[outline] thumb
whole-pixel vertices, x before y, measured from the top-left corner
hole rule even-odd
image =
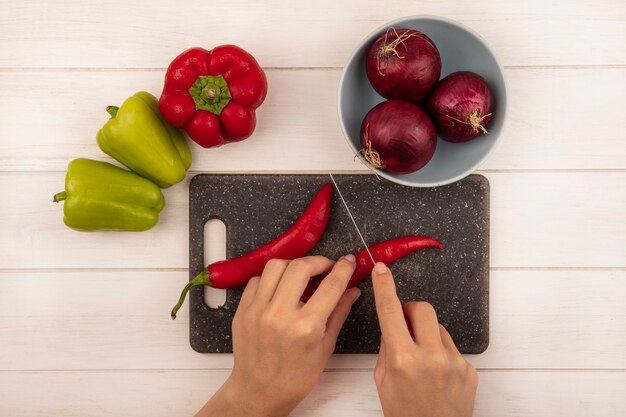
[[[345,291],[335,308],[329,317],[326,326],[326,333],[323,340],[325,351],[330,355],[334,350],[337,337],[354,303],[360,296],[360,291],[356,286]]]

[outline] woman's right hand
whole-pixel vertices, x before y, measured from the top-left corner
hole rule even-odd
[[[412,302],[402,305],[396,293],[396,287],[390,270],[383,263],[377,263],[372,273],[373,285],[377,312],[382,334],[380,350],[374,373],[374,377],[385,417],[470,417],[472,413],[478,382],[477,372],[460,354],[446,329],[438,323],[436,313],[428,302]]]

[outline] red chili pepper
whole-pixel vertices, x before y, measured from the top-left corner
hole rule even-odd
[[[443,251],[443,246],[436,240],[427,236],[406,236],[377,243],[369,247],[370,252],[376,261],[388,265],[405,256],[411,253],[422,249],[431,248],[436,248]],[[368,252],[364,249],[356,254],[356,267],[354,272],[350,279],[347,288],[353,287],[361,283],[370,275],[374,265]],[[324,276],[316,276],[311,279],[301,298],[303,302],[307,302],[319,286],[324,278]]]
[[[188,290],[194,286],[203,285],[225,289],[243,287],[252,277],[261,275],[266,264],[271,259],[295,259],[306,255],[316,244],[323,234],[328,223],[332,201],[333,189],[332,184],[328,183],[321,188],[305,211],[293,225],[274,240],[242,256],[212,263],[187,284],[183,290],[178,302],[171,312],[171,317],[175,319],[176,313],[183,303]]]
[[[235,45],[221,45],[209,51],[201,48],[192,48],[185,51],[173,60],[167,70],[162,94],[159,101],[159,109],[166,120],[175,127],[185,129],[189,136],[200,145],[207,148],[245,139],[251,135],[256,125],[255,109],[261,105],[267,94],[267,82],[264,72],[252,55]]]

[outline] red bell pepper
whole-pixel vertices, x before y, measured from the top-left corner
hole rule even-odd
[[[185,51],[172,61],[166,72],[163,91],[159,101],[159,108],[161,113],[169,123],[178,128],[184,129],[193,140],[203,147],[215,147],[229,142],[238,141],[248,138],[254,130],[256,125],[255,109],[261,105],[267,94],[267,82],[264,72],[253,57],[241,48],[231,45],[222,45],[208,51],[201,48],[192,48]]]

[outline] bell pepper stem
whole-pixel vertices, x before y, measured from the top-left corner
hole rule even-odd
[[[211,285],[209,272],[207,268],[205,268],[184,287],[180,296],[179,300],[172,310],[171,313],[171,318],[174,320],[178,311],[184,302],[185,298],[191,288],[201,285]]]
[[[209,111],[218,116],[230,101],[232,98],[227,82],[222,75],[214,76],[209,75],[205,76],[199,76],[188,91],[193,100],[196,105],[196,110],[204,110]]]
[[[53,202],[59,202],[64,200],[68,197],[67,196],[66,192],[59,192],[53,196]]]
[[[115,118],[119,109],[119,107],[115,106],[107,106],[106,109],[106,111],[110,114],[112,118]]]

